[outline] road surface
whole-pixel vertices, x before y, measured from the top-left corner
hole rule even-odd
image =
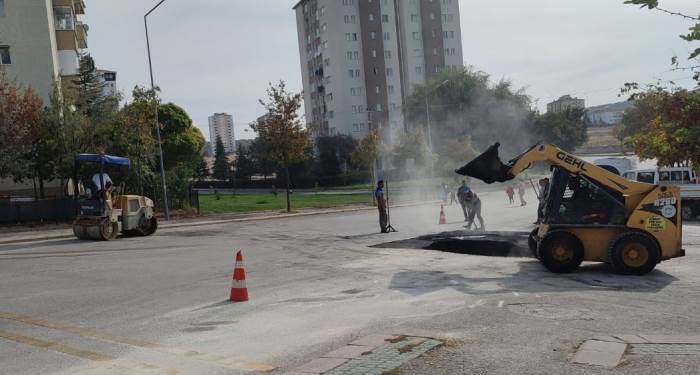
[[[687,257],[661,263],[654,272],[644,277],[618,277],[600,265],[588,264],[579,272],[567,275],[549,274],[532,258],[474,256],[422,249],[369,247],[435,232],[464,229],[459,206],[446,206],[448,225],[437,225],[440,206],[432,205],[392,209],[392,221],[399,233],[379,234],[375,211],[367,211],[162,230],[150,238],[122,238],[108,242],[86,242],[69,239],[0,246],[0,374],[59,373],[173,373],[232,374],[275,368],[273,374],[288,371],[362,336],[375,333],[418,335],[448,340],[448,344],[402,367],[403,373],[430,374],[440,373],[567,374],[608,373],[612,370],[569,363],[572,355],[582,342],[598,335],[623,334],[700,335],[700,278],[697,271],[700,261],[700,228],[694,224],[684,226]],[[486,223],[488,230],[528,231],[534,218],[536,199],[529,191],[530,206],[508,206],[504,192],[482,193]],[[692,373],[700,366],[699,355],[651,356],[628,356],[616,372],[629,374],[673,372]],[[250,302],[232,304],[227,302],[236,249],[243,249]]]

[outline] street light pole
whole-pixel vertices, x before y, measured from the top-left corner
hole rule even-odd
[[[158,113],[158,104],[156,100],[155,111],[155,126],[156,130],[160,163],[160,170],[163,194],[164,210],[166,222],[170,220],[168,201],[167,192],[167,188],[164,169],[163,155]],[[152,12],[162,4],[166,0],[160,0],[153,8],[144,15],[144,20],[148,57],[149,68],[151,87],[152,92],[155,94],[155,88],[150,47],[147,18]]]
[[[425,103],[426,109],[427,134],[428,132],[428,142],[431,154],[433,153],[433,148],[431,126],[430,116],[429,103],[429,95],[431,94],[431,90],[428,90],[426,85]],[[435,90],[449,82],[449,80],[445,80],[435,87]]]

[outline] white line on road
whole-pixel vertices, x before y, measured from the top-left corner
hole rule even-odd
[[[504,302],[505,301],[501,300],[498,302],[498,306],[499,308],[503,307]]]
[[[480,306],[484,304],[484,300],[483,299],[479,299],[481,300],[478,300],[474,303],[470,305],[469,304],[469,308],[474,308],[478,306]]]
[[[519,293],[517,292],[512,292],[514,296],[519,296]]]

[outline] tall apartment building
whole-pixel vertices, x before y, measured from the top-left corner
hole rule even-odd
[[[225,113],[216,113],[208,118],[209,125],[210,139],[212,146],[215,151],[216,141],[217,137],[221,138],[226,153],[234,153],[236,150],[232,115]]]
[[[564,112],[568,109],[573,108],[578,108],[582,109],[585,108],[585,100],[583,99],[572,97],[569,95],[563,95],[558,99],[551,102],[547,104],[547,112],[558,113]]]
[[[30,87],[47,102],[53,89],[53,83],[62,77],[77,75],[79,66],[79,52],[87,47],[87,37],[88,27],[77,18],[85,12],[84,0],[0,0],[0,73],[5,73],[9,79],[14,79],[24,87]]]
[[[463,66],[458,0],[301,0],[295,5],[301,68],[303,80],[306,122],[318,124],[318,135],[348,134],[361,139],[372,128],[379,129],[385,142],[397,133],[404,131],[405,127],[402,111],[402,104],[415,85],[437,77],[444,68]]]

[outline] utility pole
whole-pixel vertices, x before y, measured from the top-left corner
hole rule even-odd
[[[164,169],[163,155],[158,113],[158,104],[156,100],[155,107],[155,126],[156,130],[159,154],[161,179],[163,194],[164,210],[166,222],[170,220],[167,192],[167,188]],[[146,38],[148,57],[149,68],[151,87],[152,92],[155,94],[155,88],[150,47],[147,17],[166,0],[160,0],[151,10],[144,15],[144,21]]]

